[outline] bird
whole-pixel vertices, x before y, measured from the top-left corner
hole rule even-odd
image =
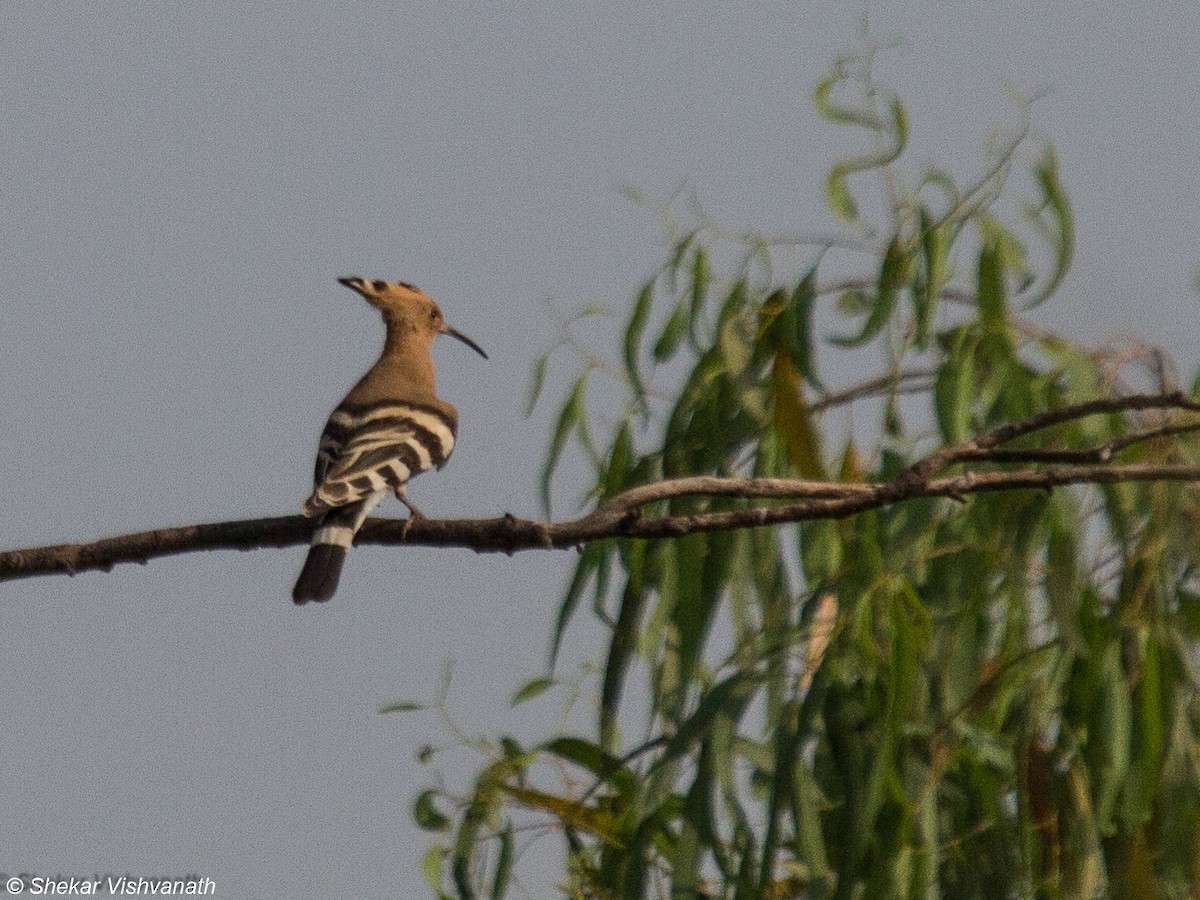
[[[346,277],[337,281],[359,294],[381,312],[387,333],[381,356],[331,413],[320,437],[314,475],[314,490],[303,506],[303,516],[317,519],[306,561],[292,592],[295,604],[328,600],[335,594],[347,551],[367,516],[390,491],[409,508],[409,522],[423,515],[405,496],[406,483],[417,474],[445,464],[455,445],[458,417],[454,406],[437,396],[431,348],[436,337],[442,333],[458,339],[487,359],[487,355],[474,341],[445,323],[441,309],[426,293],[411,283]]]

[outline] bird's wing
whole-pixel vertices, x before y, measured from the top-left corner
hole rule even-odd
[[[315,491],[303,507],[307,516],[320,515],[332,508],[353,503],[373,493],[387,489],[397,489],[413,476],[430,468],[443,465],[453,449],[455,438],[454,424],[440,410],[406,403],[386,402],[363,407],[341,406],[332,414],[322,434],[315,469]]]

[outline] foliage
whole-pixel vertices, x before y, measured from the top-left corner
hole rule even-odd
[[[566,847],[561,889],[568,897],[1185,897],[1200,894],[1200,701],[1195,688],[1200,615],[1195,493],[1189,486],[1156,483],[973,495],[969,500],[918,500],[834,521],[647,540],[604,540],[583,547],[554,627],[554,647],[587,602],[609,633],[594,732],[555,736],[531,748],[501,740],[466,797],[441,789],[420,795],[419,822],[446,837],[427,858],[426,873],[438,895],[509,897],[515,889],[516,834],[558,834]],[[611,427],[588,409],[593,362],[565,392],[546,463],[546,486],[574,435],[593,468],[599,501],[635,484],[692,474],[786,476],[849,481],[891,479],[930,450],[1067,403],[1120,394],[1133,364],[1148,361],[1150,377],[1170,381],[1160,356],[1129,345],[1091,349],[1033,324],[1023,312],[1052,297],[1072,263],[1073,223],[1052,150],[1033,160],[1026,225],[1015,226],[1001,198],[1027,144],[1025,127],[991,153],[986,173],[969,187],[934,169],[909,186],[898,169],[910,130],[904,104],[875,86],[867,60],[847,60],[816,88],[818,113],[869,138],[872,151],[836,163],[827,182],[827,202],[848,236],[790,243],[809,257],[792,273],[779,274],[781,248],[754,236],[732,241],[704,222],[675,236],[663,265],[638,292],[621,343],[619,374],[627,405]],[[1030,435],[1019,446],[1084,449],[1163,422],[1146,416],[1094,416]],[[1122,462],[1196,462],[1197,446],[1187,434],[1121,448]],[[764,501],[691,495],[662,502],[655,510],[682,513],[742,508]],[[878,429],[840,427],[829,412],[853,401],[879,415]],[[874,364],[875,376],[847,393],[828,390],[829,373]],[[878,223],[868,221],[863,191],[873,177],[883,185]],[[521,702],[557,686],[545,676],[522,689]],[[536,365],[537,394],[548,366]]]

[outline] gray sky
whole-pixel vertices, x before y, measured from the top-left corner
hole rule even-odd
[[[378,315],[333,278],[351,274],[417,281],[442,303],[448,319],[492,353],[488,364],[453,341],[437,346],[440,393],[460,408],[460,443],[448,468],[413,483],[413,499],[431,516],[533,515],[549,411],[520,418],[531,361],[556,339],[545,301],[566,313],[596,301],[620,310],[661,253],[658,219],[621,196],[624,185],[661,199],[684,183],[731,229],[828,230],[821,194],[827,165],[851,139],[811,113],[811,88],[839,53],[858,48],[863,6],[807,3],[471,3],[331,4],[305,1],[285,4],[10,4],[0,34],[0,355],[5,548],[88,539],[164,525],[292,513],[307,495],[317,435],[330,409],[379,351]],[[296,610],[288,598],[302,549],[178,557],[100,574],[6,583],[0,741],[5,801],[0,807],[0,872],[198,873],[215,879],[220,897],[421,896],[418,862],[429,842],[410,822],[410,802],[430,776],[412,758],[418,745],[447,740],[435,715],[377,715],[393,699],[432,696],[445,661],[457,663],[450,706],[470,733],[547,736],[558,708],[550,698],[509,711],[511,691],[540,671],[556,604],[573,559],[567,553],[480,557],[467,551],[355,549],[334,602]],[[1075,272],[1041,319],[1088,338],[1137,330],[1178,356],[1185,374],[1196,369],[1195,277],[1200,75],[1195,4],[1096,2],[870,3],[871,36],[903,46],[882,56],[881,76],[910,103],[914,164],[937,162],[964,176],[978,169],[987,132],[1014,123],[1013,90],[1051,89],[1034,114],[1036,133],[1056,144],[1079,224]],[[585,628],[570,642],[567,671],[601,649]]]

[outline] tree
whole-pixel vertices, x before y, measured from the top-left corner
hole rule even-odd
[[[932,169],[910,185],[899,168],[909,131],[904,105],[875,84],[865,58],[842,61],[814,93],[820,115],[869,136],[873,150],[833,166],[826,197],[847,236],[789,241],[810,257],[797,272],[779,272],[777,247],[756,235],[732,240],[703,220],[674,233],[664,264],[639,290],[624,329],[619,367],[585,353],[549,441],[544,490],[572,440],[590,462],[597,515],[615,527],[585,542],[553,627],[554,649],[587,600],[608,635],[594,728],[524,748],[508,737],[483,746],[488,759],[470,790],[429,789],[416,802],[417,821],[438,834],[425,871],[439,895],[508,897],[519,847],[553,833],[564,841],[563,892],[572,897],[1187,897],[1200,890],[1200,707],[1195,670],[1200,614],[1196,528],[1198,402],[1175,385],[1171,364],[1149,346],[1087,347],[1035,324],[1028,313],[1053,296],[1071,266],[1074,224],[1052,150],[1036,155],[1023,229],[1006,220],[1004,199],[1027,148],[1027,125],[990,153],[986,172],[968,188]],[[825,386],[822,364],[830,351],[874,358],[878,372],[843,391]],[[589,378],[615,374],[625,401],[608,419],[590,409]],[[877,429],[839,429],[827,413],[866,400],[879,417]],[[883,185],[880,223],[869,221],[855,194],[873,176]],[[516,703],[555,686],[549,675],[528,682]],[[547,374],[546,357],[534,369],[535,401]],[[1153,394],[1134,393],[1130,379],[1154,383]]]
[[[468,788],[432,787],[415,800],[415,820],[436,835],[424,872],[438,895],[509,897],[519,884],[514,867],[527,842],[557,836],[564,846],[563,892],[572,897],[1185,897],[1200,894],[1200,707],[1196,673],[1200,618],[1196,494],[1200,388],[1180,389],[1169,359],[1134,342],[1089,348],[1034,323],[1030,313],[1055,294],[1072,264],[1073,221],[1052,150],[1033,155],[1023,225],[1012,222],[1009,183],[1028,153],[1027,121],[990,153],[984,173],[967,187],[934,168],[910,183],[900,166],[909,131],[904,105],[872,80],[869,56],[840,62],[814,93],[818,113],[871,139],[871,152],[835,164],[826,196],[845,233],[784,241],[807,258],[796,271],[781,265],[780,245],[755,235],[732,239],[701,218],[672,234],[664,264],[636,293],[615,366],[585,351],[550,438],[543,487],[546,498],[559,460],[573,445],[592,466],[594,509],[574,521],[371,521],[362,541],[466,546],[495,551],[578,546],[581,552],[552,628],[554,652],[586,601],[607,637],[593,727],[524,746],[508,737],[476,744],[486,762]],[[289,517],[158,530],[99,542],[0,553],[0,579],[72,571],[200,549],[283,545],[307,540],[312,523]],[[825,382],[840,355],[875,365],[871,376],[834,391]],[[615,376],[623,399],[606,419],[589,387],[597,373]],[[879,415],[876,427],[841,428],[828,414],[851,404]],[[559,686],[552,665],[513,698],[519,703]],[[534,367],[534,401],[546,380],[549,356]],[[883,186],[873,206],[863,198],[868,178]]]

